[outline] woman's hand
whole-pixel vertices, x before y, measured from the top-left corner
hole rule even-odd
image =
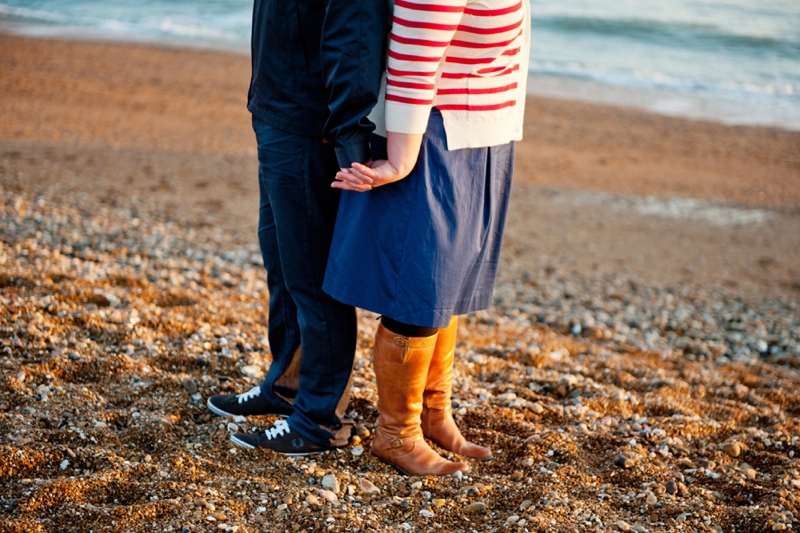
[[[388,132],[387,139],[388,160],[369,161],[365,164],[356,163],[349,169],[343,169],[336,174],[336,179],[331,185],[332,187],[351,191],[364,192],[380,186],[396,182],[406,177],[415,166],[419,153],[422,138],[422,134],[404,134]]]

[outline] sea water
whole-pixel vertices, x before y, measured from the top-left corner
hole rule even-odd
[[[537,94],[639,107],[660,113],[711,119],[733,124],[762,124],[800,130],[800,0],[531,0],[532,34],[529,92]],[[107,39],[221,48],[248,52],[253,0],[140,0],[136,2],[113,0],[0,0],[0,28],[23,35]]]

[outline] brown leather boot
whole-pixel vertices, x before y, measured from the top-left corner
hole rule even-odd
[[[407,337],[395,334],[380,324],[375,339],[373,364],[378,390],[378,406],[379,412],[378,425],[372,445],[372,451],[379,458],[407,475],[449,475],[459,471],[466,471],[470,468],[466,464],[448,461],[440,456],[425,442],[420,425],[420,417],[422,409],[422,397],[429,365],[436,341],[436,335],[426,338]]]
[[[470,442],[465,439],[453,420],[451,399],[455,348],[458,318],[454,315],[448,327],[440,329],[429,369],[423,399],[423,408],[421,418],[421,424],[424,435],[445,449],[466,457],[486,461],[493,457],[490,449]]]

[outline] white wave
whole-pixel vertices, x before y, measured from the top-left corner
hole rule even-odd
[[[676,77],[662,73],[640,69],[633,71],[617,71],[606,68],[600,65],[590,65],[578,63],[570,63],[562,64],[546,61],[531,61],[529,72],[536,75],[568,76],[586,79],[606,84],[639,88],[656,88],[692,91],[722,92],[731,94],[736,93],[771,96],[792,96],[798,94],[798,89],[792,82],[779,82],[760,85],[752,83],[746,83],[729,80],[717,83]]]

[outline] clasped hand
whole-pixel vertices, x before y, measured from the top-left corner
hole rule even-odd
[[[339,189],[360,192],[368,191],[374,188],[396,182],[408,176],[414,167],[419,156],[422,134],[409,134],[397,133],[389,131],[387,135],[387,152],[388,156],[387,160],[368,161],[364,164],[354,162],[350,169],[343,169],[338,172],[331,186]]]
[[[344,190],[363,192],[368,191],[374,188],[401,180],[407,176],[408,172],[404,173],[396,168],[387,160],[370,161],[364,164],[354,163],[351,168],[341,170],[336,174],[335,181],[331,185],[332,187]]]

